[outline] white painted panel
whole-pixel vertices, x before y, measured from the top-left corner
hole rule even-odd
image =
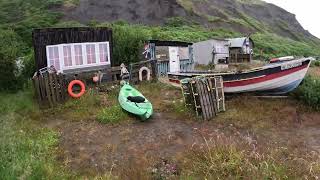
[[[179,51],[178,47],[169,47],[169,55],[170,61],[169,59],[170,72],[179,72],[180,70],[180,62],[178,52],[178,49]]]

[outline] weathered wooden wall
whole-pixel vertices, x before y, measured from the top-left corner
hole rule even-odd
[[[33,43],[37,70],[38,70],[47,66],[46,45],[54,45],[68,43],[96,42],[109,41],[110,47],[110,51],[111,65],[113,64],[112,51],[113,44],[112,35],[112,30],[108,28],[101,27],[97,28],[83,27],[79,27],[75,28],[58,28],[36,29],[34,30],[32,35],[33,39]]]

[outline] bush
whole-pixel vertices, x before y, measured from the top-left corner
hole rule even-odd
[[[297,90],[294,94],[296,97],[304,102],[308,105],[318,110],[320,109],[320,79],[315,77],[307,76],[304,80],[302,84]]]
[[[10,30],[1,30],[0,28],[0,70],[1,68],[0,75],[0,90],[16,90],[22,87],[23,85],[21,78],[19,74],[17,66],[16,61],[20,54],[21,42],[21,41],[19,37],[14,31]]]

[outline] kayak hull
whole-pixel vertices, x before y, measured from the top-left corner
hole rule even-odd
[[[137,90],[128,84],[124,84],[126,85],[123,85],[120,91],[118,99],[119,102],[121,107],[128,112],[137,116],[143,121],[148,119],[152,116],[153,112],[153,108],[151,103]],[[144,102],[133,102],[129,100],[128,99],[129,96],[134,97],[142,97],[144,98]]]

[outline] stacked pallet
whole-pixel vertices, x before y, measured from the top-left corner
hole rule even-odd
[[[197,116],[201,116],[205,120],[209,120],[213,118],[220,112],[225,111],[225,100],[223,88],[223,80],[221,76],[215,76],[213,77],[198,77],[185,79],[181,81],[182,92],[184,96],[186,106],[194,109]]]

